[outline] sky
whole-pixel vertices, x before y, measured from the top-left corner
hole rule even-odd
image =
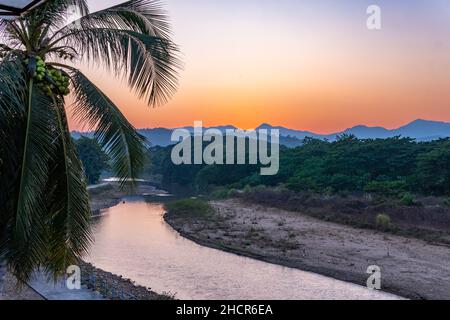
[[[202,121],[207,126],[231,124],[247,129],[266,123],[322,133],[334,132],[360,124],[395,128],[418,118],[431,120],[450,121],[450,0],[230,0],[224,1],[202,0],[163,0],[172,22],[174,39],[181,49],[184,67],[180,74],[179,90],[169,103],[156,108],[149,107],[130,92],[125,83],[115,79],[101,68],[83,67],[84,72],[110,96],[136,128],[173,127],[192,125],[194,121]],[[369,5],[377,5],[381,8],[382,30],[369,30],[366,25],[367,15],[366,10]],[[88,0],[92,11],[122,2],[121,0]],[[71,122],[72,128],[82,129],[78,124]]]

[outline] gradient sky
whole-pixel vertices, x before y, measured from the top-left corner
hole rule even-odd
[[[180,46],[185,67],[180,76],[180,89],[174,98],[163,107],[151,108],[131,94],[125,84],[115,80],[108,74],[100,70],[85,67],[85,72],[107,93],[136,127],[174,127],[194,124],[194,120],[202,120],[206,126],[231,124],[244,128],[253,128],[264,122],[324,133],[334,132],[357,124],[378,125],[390,128],[397,127],[417,118],[450,121],[450,1],[446,0],[233,0],[222,1],[201,0],[164,0],[173,24],[174,39]],[[366,27],[366,9],[371,4],[378,4],[382,10],[382,31],[369,31]],[[122,2],[121,0],[90,0],[91,11]],[[80,129],[78,125],[72,124],[73,129]]]

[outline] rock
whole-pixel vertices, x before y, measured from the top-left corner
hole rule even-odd
[[[83,284],[84,284],[91,289],[100,291],[104,297],[114,300],[171,300],[175,298],[171,295],[166,293],[161,295],[154,292],[149,288],[137,285],[130,280],[99,269],[87,263],[82,263],[81,266],[82,273],[85,274]]]

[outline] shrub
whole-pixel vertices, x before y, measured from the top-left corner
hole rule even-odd
[[[449,206],[450,208],[450,198],[448,198],[444,200],[443,203],[444,206]]]
[[[258,185],[254,187],[253,186],[252,192],[258,193],[263,192],[265,192],[271,189],[264,185]]]
[[[214,199],[224,199],[228,198],[229,194],[229,190],[225,187],[221,187],[216,189],[211,193],[211,197]]]
[[[325,194],[323,195],[330,196],[331,196],[335,194],[335,191],[333,187],[329,186],[325,188],[323,192]]]
[[[385,231],[390,229],[391,225],[391,221],[390,216],[384,213],[383,213],[376,215],[376,225],[377,229]]]
[[[228,198],[232,198],[238,196],[238,191],[236,189],[232,188],[233,189],[228,190],[228,194],[227,196]]]
[[[404,193],[401,198],[400,200],[403,205],[408,206],[413,206],[415,205],[414,196],[409,193]]]
[[[200,217],[207,218],[213,216],[214,210],[206,201],[198,199],[184,199],[170,202],[165,205],[165,208],[169,214],[179,217]]]
[[[364,188],[364,191],[370,193],[376,193],[395,197],[399,195],[400,194],[404,193],[407,187],[407,183],[405,181],[401,180],[396,180],[398,181],[372,181],[367,184]]]

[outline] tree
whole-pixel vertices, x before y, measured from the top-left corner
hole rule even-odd
[[[86,125],[87,129],[95,131],[95,138],[110,158],[112,169],[125,187],[126,181],[138,177],[145,151],[145,140],[126,119],[114,103],[75,66],[81,60],[103,66],[118,76],[126,77],[129,86],[141,98],[146,98],[149,105],[162,104],[173,94],[177,85],[177,72],[180,65],[176,47],[170,37],[169,23],[157,0],[134,0],[91,14],[85,0],[48,0],[14,20],[0,20],[0,176],[0,255],[14,274],[24,282],[38,266],[56,276],[86,253],[91,243],[90,221],[91,217],[83,169],[70,136],[67,120],[65,98],[72,90],[74,103],[72,109],[73,117]],[[76,7],[82,17],[67,26],[67,15]]]
[[[93,139],[82,137],[74,142],[80,159],[83,165],[84,169],[85,175],[89,184],[93,184],[97,183],[99,179],[102,172],[108,168],[108,157],[97,142]]]
[[[419,155],[417,165],[417,176],[420,187],[423,191],[429,194],[440,195],[450,195],[450,140],[440,140],[441,143],[436,145],[434,149],[426,153]]]

